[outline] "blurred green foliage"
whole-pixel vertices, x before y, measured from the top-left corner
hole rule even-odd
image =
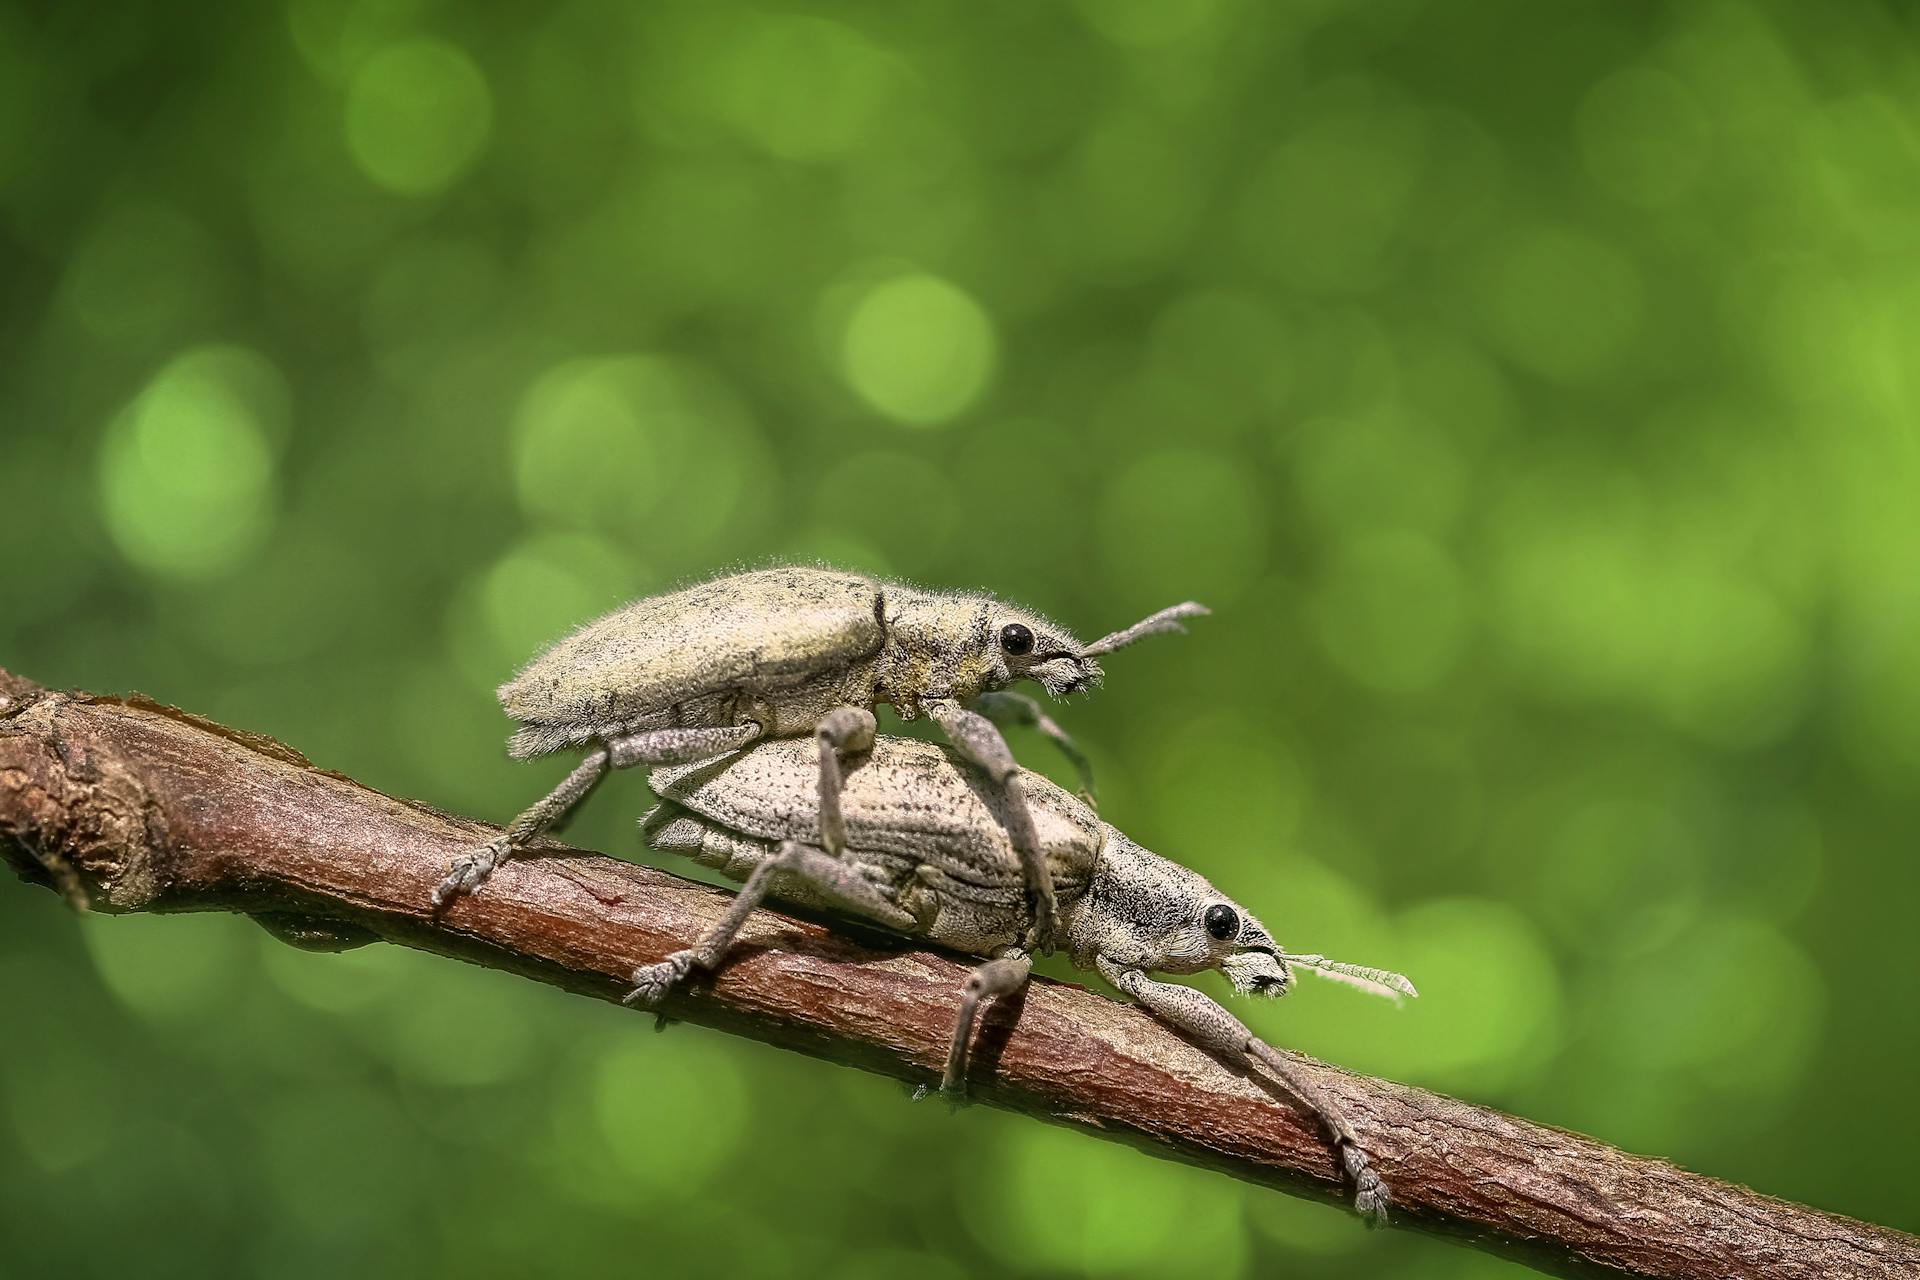
[[[292,0],[278,7],[0,4],[0,661],[49,683],[145,692],[296,744],[324,765],[447,808],[504,820],[558,776],[507,762],[492,687],[556,633],[624,600],[742,563],[803,556],[939,584],[992,586],[1091,633],[1192,595],[1217,616],[1113,662],[1111,688],[1069,711],[1101,770],[1108,817],[1253,904],[1289,945],[1406,970],[1424,997],[1398,1011],[1322,985],[1244,1013],[1275,1042],[1505,1107],[1817,1205],[1920,1229],[1906,1155],[1920,1140],[1911,986],[1920,719],[1915,247],[1920,247],[1920,67],[1912,15],[1889,5],[1125,2],[787,6],[599,1],[493,9],[416,0]],[[685,1027],[658,1038],[634,1015],[396,949],[301,955],[234,918],[68,918],[43,894],[0,885],[0,1269],[9,1274],[461,1275],[635,1267],[777,1275],[1499,1275],[1511,1266],[1016,1118],[909,1104],[898,1086]],[[636,857],[642,782],[606,786],[572,829],[581,842]]]

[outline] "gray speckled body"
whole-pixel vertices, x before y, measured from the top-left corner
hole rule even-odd
[[[1032,724],[1075,760],[1090,796],[1092,772],[1071,738],[1028,697],[1005,690],[1016,679],[1033,679],[1057,697],[1089,687],[1102,675],[1096,658],[1148,635],[1181,630],[1180,620],[1206,612],[1194,602],[1174,606],[1086,645],[1045,619],[989,595],[934,592],[822,568],[791,565],[735,574],[632,604],[585,625],[550,647],[498,691],[503,706],[520,724],[509,750],[521,758],[587,745],[587,757],[543,799],[517,816],[501,836],[454,862],[432,897],[440,909],[475,889],[515,850],[565,817],[608,769],[712,759],[756,739],[812,736],[817,744],[818,838],[826,853],[838,856],[843,844],[840,792],[844,757],[866,749],[876,733],[875,706],[890,703],[904,720],[928,715],[957,750],[983,769],[1001,792],[999,815],[1013,837],[1030,903],[1027,940],[1035,949],[1050,949],[1059,927],[1056,896],[1025,800],[1020,770],[994,720]]]
[[[967,953],[984,955],[1017,942],[1026,917],[1026,891],[1019,858],[1007,833],[1001,790],[930,742],[887,736],[847,772],[841,799],[847,829],[845,857],[913,921],[903,931]],[[785,841],[817,841],[816,756],[809,741],[771,740],[717,761],[657,768],[649,776],[650,786],[666,801],[642,820],[643,833],[654,848],[678,852],[742,882]],[[1051,873],[1064,920],[1071,920],[1113,830],[1079,800],[1038,775],[1027,775],[1027,793],[1040,848]],[[826,905],[797,885],[776,892],[812,906]]]
[[[883,735],[848,760],[840,794],[844,841],[836,857],[818,848],[817,757],[806,741],[772,739],[717,760],[654,768],[648,780],[663,802],[641,821],[652,847],[682,853],[746,884],[724,921],[696,946],[635,970],[632,1003],[654,1004],[695,969],[713,969],[763,895],[864,915],[893,930],[986,958],[965,986],[942,1089],[962,1089],[967,1046],[978,1003],[1017,991],[1032,964],[1023,944],[1027,915],[1022,857],[1007,833],[1004,788],[939,745]],[[1056,890],[1060,922],[1075,965],[1094,970],[1163,1019],[1231,1061],[1265,1069],[1320,1117],[1334,1139],[1363,1215],[1384,1221],[1387,1194],[1341,1110],[1314,1082],[1199,990],[1153,980],[1148,974],[1220,970],[1238,991],[1276,997],[1291,988],[1294,964],[1387,994],[1414,994],[1411,984],[1397,974],[1283,952],[1256,918],[1219,893],[1202,875],[1141,848],[1043,776],[1021,774],[1034,838]]]
[[[512,755],[527,757],[645,730],[677,726],[726,726],[752,721],[768,736],[811,735],[824,715],[835,707],[891,704],[904,719],[920,715],[925,701],[965,702],[1027,675],[1062,695],[1098,680],[1098,664],[1077,657],[1085,646],[1059,627],[1032,612],[987,596],[942,593],[823,568],[792,566],[739,573],[631,604],[581,627],[543,652],[498,692],[503,708],[523,725],[512,738]],[[991,638],[1010,622],[1028,626],[1038,638],[1032,654],[1015,657],[1002,653]]]
[[[843,800],[848,842],[842,856],[899,914],[874,917],[901,932],[970,954],[989,955],[1018,944],[1025,914],[1021,865],[1003,824],[1000,794],[980,772],[935,743],[882,735],[846,774]],[[1048,778],[1029,772],[1023,778],[1041,846],[1056,884],[1066,940],[1076,966],[1095,970],[1102,960],[1142,970],[1186,974],[1217,967],[1242,991],[1282,995],[1294,982],[1288,959],[1261,923],[1198,873],[1141,847]],[[785,842],[816,842],[815,759],[806,741],[770,740],[715,761],[653,769],[648,782],[664,802],[642,819],[642,831],[652,848],[678,852],[742,882]],[[1237,922],[1231,937],[1210,937],[1203,923],[1207,909],[1230,907]],[[773,893],[811,906],[830,905],[790,881]]]
[[[753,718],[774,734],[811,733],[823,714],[836,705],[869,705],[874,695],[875,662],[884,644],[884,596],[878,584],[864,578],[819,570],[767,570],[724,578],[631,604],[583,626],[554,644],[498,690],[503,709],[523,726],[512,737],[512,755],[526,757],[636,731],[683,725],[727,725]]]

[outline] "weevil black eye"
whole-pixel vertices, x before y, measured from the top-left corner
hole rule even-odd
[[[1207,932],[1212,938],[1222,941],[1230,940],[1238,934],[1240,926],[1239,917],[1233,907],[1223,903],[1210,906],[1203,916],[1203,923]]]
[[[1026,625],[1018,623],[1010,623],[1003,627],[1000,634],[1000,642],[1004,651],[1011,655],[1020,656],[1031,653],[1035,644],[1034,634]]]

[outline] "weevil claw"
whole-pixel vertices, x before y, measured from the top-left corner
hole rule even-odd
[[[645,1008],[650,1008],[662,1001],[675,985],[683,979],[692,968],[694,957],[693,950],[683,950],[672,953],[660,962],[639,967],[632,974],[633,990],[623,998],[623,1004]]]
[[[494,839],[474,853],[462,855],[453,861],[447,874],[432,892],[432,903],[435,910],[444,910],[454,899],[471,893],[489,878],[494,869],[511,854],[511,843],[505,835]]]
[[[1371,1228],[1385,1227],[1390,1223],[1387,1208],[1388,1198],[1382,1185],[1371,1190],[1364,1190],[1357,1192],[1354,1201],[1355,1210],[1361,1215],[1366,1225]]]
[[[963,1087],[950,1089],[942,1085],[936,1086],[921,1084],[914,1087],[910,1100],[917,1103],[931,1097],[938,1097],[950,1112],[956,1112],[969,1105],[971,1101]]]
[[[1390,1196],[1387,1187],[1370,1165],[1364,1152],[1350,1142],[1341,1144],[1340,1153],[1344,1167],[1355,1188],[1354,1207],[1370,1227],[1381,1227],[1387,1225]]]
[[[1023,948],[1037,955],[1051,954],[1054,949],[1055,940],[1060,934],[1058,913],[1051,903],[1037,903],[1034,908],[1032,920],[1022,943]]]

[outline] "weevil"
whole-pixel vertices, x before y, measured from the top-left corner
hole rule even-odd
[[[695,969],[714,970],[750,914],[768,894],[807,906],[852,912],[899,933],[986,959],[965,981],[941,1088],[951,1096],[963,1092],[969,1041],[980,1004],[1018,991],[1031,973],[1030,951],[1023,944],[1025,893],[1019,858],[1007,833],[1005,792],[978,769],[934,743],[881,735],[846,773],[841,800],[845,834],[841,857],[822,848],[812,760],[804,740],[772,740],[714,761],[654,768],[648,782],[662,802],[640,821],[651,847],[678,852],[745,884],[724,919],[697,945],[635,970],[629,1004],[654,1006]],[[1183,1034],[1239,1069],[1263,1068],[1325,1125],[1355,1193],[1355,1208],[1371,1221],[1384,1222],[1388,1195],[1343,1111],[1313,1080],[1200,990],[1147,976],[1220,970],[1238,993],[1274,997],[1287,993],[1299,967],[1388,996],[1417,995],[1410,981],[1396,973],[1283,951],[1260,922],[1196,872],[1137,845],[1068,792],[1037,774],[1024,777],[1038,847],[1050,866],[1072,963],[1095,972]]]
[[[816,741],[819,839],[830,854],[845,844],[840,797],[844,756],[866,749],[877,731],[873,708],[886,702],[905,720],[925,715],[996,785],[1033,904],[1028,944],[1049,950],[1057,925],[1056,895],[1036,839],[1018,768],[995,719],[1035,724],[1074,760],[1089,796],[1093,787],[1083,754],[1031,698],[1005,689],[1016,680],[1034,680],[1057,698],[1083,691],[1101,680],[1099,657],[1207,611],[1189,601],[1086,645],[1036,613],[983,594],[944,593],[817,567],[778,567],[739,573],[634,603],[582,626],[547,649],[497,691],[505,711],[522,725],[510,739],[510,755],[523,759],[588,746],[587,756],[551,793],[514,819],[501,837],[455,862],[433,895],[437,909],[479,886],[501,862],[568,813],[610,768],[684,763],[715,757],[764,737],[812,736]]]

